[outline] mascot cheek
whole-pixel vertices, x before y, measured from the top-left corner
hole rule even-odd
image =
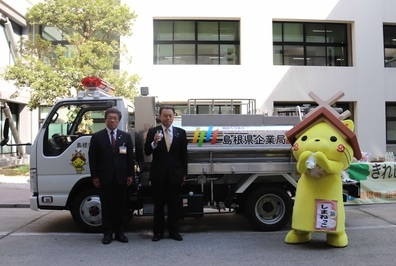
[[[299,148],[299,146],[297,142],[293,145],[293,151],[297,151]]]
[[[339,152],[344,152],[345,150],[345,146],[343,144],[339,144],[337,150]]]

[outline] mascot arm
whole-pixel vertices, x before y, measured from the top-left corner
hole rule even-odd
[[[342,162],[335,161],[329,160],[323,152],[319,152],[319,151],[315,153],[315,158],[318,166],[323,169],[328,173],[333,174],[337,174],[344,170],[344,166]]]
[[[301,175],[309,170],[306,166],[306,162],[311,155],[313,153],[310,151],[304,151],[299,157],[297,163],[297,170]]]

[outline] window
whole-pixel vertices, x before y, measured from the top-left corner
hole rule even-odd
[[[389,144],[396,144],[396,102],[387,102],[386,105],[386,143]]]
[[[392,25],[384,25],[383,28],[384,48],[384,66],[387,67],[396,67],[396,26]]]
[[[303,116],[305,115],[317,107],[317,103],[313,102],[274,102],[273,116]],[[353,119],[354,115],[354,106],[353,102],[337,102],[331,106],[340,114],[347,110],[351,112],[351,116],[347,119]]]
[[[349,37],[349,28],[347,24],[319,23],[280,22],[273,22],[273,61],[274,65],[295,65],[318,66],[349,66],[349,48],[348,43]]]
[[[0,59],[1,57],[0,64],[0,71],[2,72],[5,67],[14,63],[13,52],[11,52],[19,47],[12,47],[12,44],[10,38],[11,36],[14,40],[16,45],[22,35],[23,29],[24,28],[14,22],[15,21],[10,20],[12,28],[12,32],[8,31],[6,27],[5,21],[0,19]]]
[[[240,114],[242,109],[240,104],[238,103],[237,103],[232,106],[224,101],[223,103],[219,103],[213,104],[208,102],[205,104],[206,103],[201,103],[194,106],[190,106],[190,110],[188,110],[188,105],[186,102],[185,104],[181,103],[180,102],[175,104],[176,103],[169,102],[165,104],[170,105],[174,107],[175,109],[176,116],[181,116],[184,114]]]
[[[108,106],[106,105],[95,105],[83,104],[79,105],[69,104],[62,105],[50,114],[51,118],[49,123],[43,127],[46,127],[43,148],[45,156],[56,156],[62,153],[76,140],[80,137],[85,135],[89,135],[102,129],[105,128],[104,113]]]
[[[45,40],[50,41],[54,45],[61,45],[68,48],[67,49],[66,56],[71,58],[73,54],[73,50],[75,50],[75,46],[69,43],[64,37],[58,29],[52,26],[48,26],[44,25],[40,27],[41,37]],[[94,36],[93,37],[100,41],[107,42],[116,41],[120,44],[120,36],[111,35],[111,36],[104,38],[103,39],[103,34],[98,33]],[[113,69],[120,69],[120,64],[119,60],[115,60],[114,64]],[[119,58],[120,56],[118,52],[117,54],[113,54],[115,58]],[[80,35],[81,33],[76,32]],[[69,31],[72,32],[72,30]]]
[[[154,64],[183,64],[234,65],[240,65],[240,44],[239,21],[205,21],[183,20],[154,20]]]
[[[19,114],[18,116],[19,111],[18,104],[14,103],[8,102],[8,108],[9,106],[11,112],[12,118],[18,131],[19,118]],[[17,153],[17,147],[15,146],[10,146],[7,145],[0,147],[0,154],[8,154]],[[3,110],[0,111],[0,128],[3,129],[4,127],[4,122],[6,118],[6,117]],[[9,134],[9,138],[8,144],[14,144],[16,143],[13,135],[10,129]],[[3,134],[3,130],[1,130],[0,133],[0,137],[1,141],[4,137]],[[5,108],[1,107],[1,109]]]

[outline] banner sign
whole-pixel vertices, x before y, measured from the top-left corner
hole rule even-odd
[[[371,163],[352,163],[347,171],[350,179],[360,181],[360,198],[348,198],[348,203],[356,203],[360,204],[373,203],[396,203],[396,163],[392,162],[373,162]]]
[[[290,144],[286,140],[285,132],[289,131],[292,126],[267,126],[235,127],[226,127],[211,126],[207,127],[183,127],[186,131],[192,144],[195,144],[199,147],[207,145],[244,146],[252,147],[253,146],[266,147],[276,145],[284,145],[290,148]]]

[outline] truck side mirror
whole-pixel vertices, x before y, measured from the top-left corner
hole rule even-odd
[[[0,143],[0,146],[4,146],[8,143],[9,139],[9,120],[7,117],[4,122],[3,134],[3,138]]]

